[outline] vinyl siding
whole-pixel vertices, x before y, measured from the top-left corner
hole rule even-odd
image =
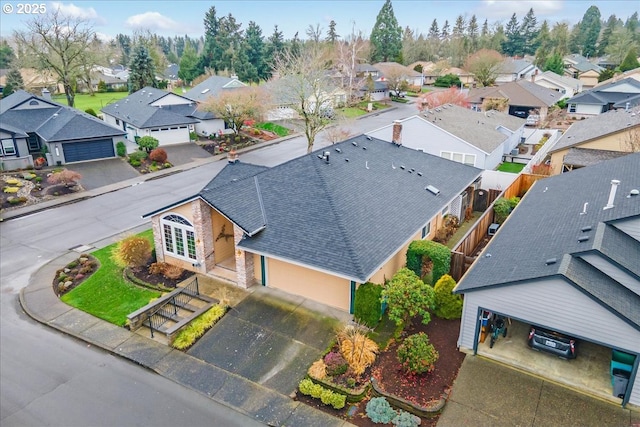
[[[550,279],[538,282],[479,290],[465,294],[463,313],[458,344],[460,348],[473,351],[478,309],[480,307],[524,321],[533,323],[563,332],[572,336],[633,353],[640,354],[640,332],[580,291],[561,279]],[[640,406],[640,380],[636,380],[631,395],[629,403]]]

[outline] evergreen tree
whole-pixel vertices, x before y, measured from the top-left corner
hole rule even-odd
[[[445,20],[445,22],[442,28],[441,33],[441,40],[445,41],[449,39],[450,33],[450,26],[448,20]]]
[[[548,24],[546,20],[542,24],[539,31],[537,36],[536,43],[538,47],[535,54],[535,65],[542,68],[551,54],[553,50],[553,44]]]
[[[483,23],[480,35],[478,46],[481,49],[486,49],[490,46],[491,42],[491,36],[487,18]]]
[[[494,50],[498,51],[502,51],[502,45],[506,39],[504,28],[501,24],[497,24],[494,32],[490,39],[490,42],[488,48]]]
[[[242,35],[241,24],[237,23],[231,12],[218,20],[218,30],[213,48],[212,60],[210,65],[216,72],[223,71],[234,72],[235,66],[238,62],[238,51],[241,47]]]
[[[565,23],[556,23],[551,31],[551,36],[554,52],[564,57],[566,55],[570,53],[569,45],[570,41],[570,36],[568,23],[564,22]]]
[[[534,55],[538,47],[537,40],[538,31],[537,26],[537,20],[535,16],[532,7],[525,16],[520,27],[520,34],[522,39],[523,49],[523,54]]]
[[[371,50],[370,58],[372,63],[380,62],[395,61],[399,62],[402,48],[402,29],[398,23],[393,11],[393,8],[390,0],[386,0],[378,14],[370,36]]]
[[[633,35],[635,40],[638,41],[640,37],[640,33],[638,33],[638,29],[640,25],[638,16],[638,12],[634,12],[627,20],[624,25],[624,28],[628,31]]]
[[[24,84],[22,76],[20,72],[17,68],[11,68],[6,76],[6,82],[2,92],[2,96],[4,97],[8,96],[13,93],[20,89],[24,89]]]
[[[142,43],[134,49],[129,67],[129,94],[148,86],[156,87],[155,70],[155,66],[152,58],[148,50]]]
[[[244,35],[244,42],[243,47],[246,54],[248,63],[252,65],[256,73],[255,78],[245,80],[247,81],[256,83],[260,80],[266,80],[271,76],[265,60],[266,48],[261,28],[253,21],[250,21]]]
[[[476,15],[474,14],[471,18],[469,22],[467,27],[467,31],[469,42],[469,47],[471,52],[475,52],[478,50],[479,42],[479,34],[478,29],[479,31]]]
[[[329,24],[329,28],[327,34],[326,41],[332,44],[333,44],[341,37],[337,34],[336,29],[336,22],[332,19]]]
[[[278,56],[284,51],[284,40],[282,31],[279,31],[277,25],[274,26],[274,31],[268,39],[267,52],[267,61],[272,64]]]
[[[630,70],[640,67],[640,64],[637,58],[638,58],[637,50],[635,46],[632,46],[623,60],[619,67],[620,71],[624,72]]]
[[[212,63],[216,44],[216,39],[219,27],[219,22],[216,13],[215,5],[213,6],[206,12],[204,20],[205,34],[204,47],[200,62],[201,67],[202,66],[210,67]]]
[[[617,28],[622,27],[622,22],[613,13],[608,19],[605,25],[605,27],[601,35],[600,43],[598,45],[598,55],[602,56],[605,54],[606,50],[609,45],[611,38],[613,34]]]
[[[430,27],[428,34],[428,38],[432,40],[433,39],[438,39],[440,36],[439,25],[438,27],[437,19],[434,19]]]
[[[515,13],[514,12],[506,26],[505,30],[505,34],[506,40],[503,41],[502,46],[502,50],[505,55],[510,56],[522,55],[524,51],[523,40],[522,35],[520,32],[520,27]]]
[[[599,9],[595,6],[590,6],[583,17],[580,31],[582,36],[582,54],[588,58],[596,56],[598,39],[600,34],[601,24],[601,15]]]
[[[15,57],[14,52],[10,45],[8,44],[6,40],[2,40],[0,44],[0,68],[4,69],[8,68]]]
[[[121,54],[120,60],[124,66],[124,64],[128,64],[130,61],[131,48],[132,46],[131,39],[128,35],[118,34],[115,39],[116,43],[120,50]]]
[[[198,69],[198,58],[195,50],[190,43],[186,43],[186,45],[181,59],[180,60],[178,75],[180,79],[184,81],[185,83],[190,84],[200,73]]]
[[[559,54],[555,53],[548,58],[545,63],[543,67],[543,71],[551,71],[557,74],[562,76],[564,73],[564,63],[563,58]]]
[[[300,52],[301,52],[302,44],[299,38],[299,34],[297,31],[294,35],[293,39],[290,40],[288,48],[290,50],[291,54],[295,56],[299,56]]]

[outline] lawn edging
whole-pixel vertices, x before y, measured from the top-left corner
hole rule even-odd
[[[377,380],[373,377],[371,377],[370,381],[372,389],[372,394],[375,396],[380,396],[386,398],[393,407],[404,410],[420,417],[429,418],[434,417],[440,414],[445,406],[448,395],[446,392],[442,394],[439,400],[435,401],[433,405],[426,407],[413,404],[413,403],[392,394],[387,393],[378,385]]]
[[[366,397],[368,392],[370,388],[370,383],[367,383],[358,389],[349,389],[333,383],[316,378],[310,375],[305,376],[315,383],[320,385],[334,392],[346,395],[347,402],[352,403],[356,403],[362,401]]]

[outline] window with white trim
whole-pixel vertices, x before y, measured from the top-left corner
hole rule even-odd
[[[0,151],[0,155],[2,156],[6,156],[15,155],[16,151],[14,143],[12,139],[3,139],[1,142]]]
[[[424,239],[426,237],[430,234],[431,224],[431,222],[430,222],[422,228],[422,230],[421,237]]]
[[[196,259],[195,235],[193,225],[186,219],[180,215],[170,214],[161,218],[161,224],[163,232],[163,239],[165,252],[169,253],[177,257],[191,261]]]
[[[454,152],[445,151],[441,151],[441,157],[471,166],[475,166],[476,154],[469,154]]]

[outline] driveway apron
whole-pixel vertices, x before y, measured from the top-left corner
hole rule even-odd
[[[108,159],[76,163],[65,165],[68,169],[78,172],[82,175],[80,183],[85,190],[91,190],[141,176],[138,172],[123,159],[118,158]]]
[[[230,311],[188,351],[190,355],[286,395],[293,393],[309,366],[318,359],[335,336],[336,327],[340,324],[337,320],[307,309],[301,305],[302,301],[283,301],[265,293],[260,292],[249,295]]]

